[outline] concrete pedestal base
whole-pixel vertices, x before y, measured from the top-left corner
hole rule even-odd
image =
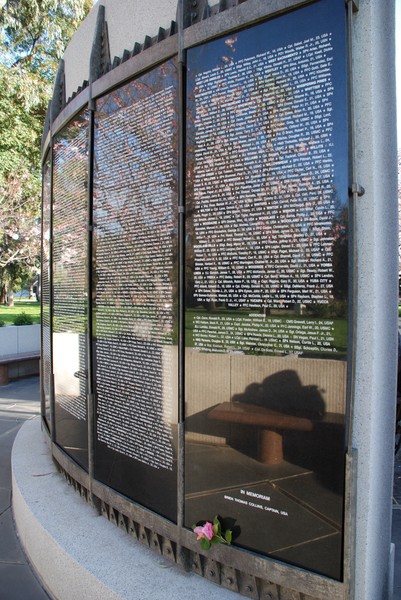
[[[8,371],[8,365],[4,364],[0,364],[0,386],[5,385],[7,385],[9,382]]]
[[[278,464],[282,462],[284,458],[283,449],[283,437],[281,433],[273,430],[263,429],[260,431],[259,450],[259,460],[265,464]]]

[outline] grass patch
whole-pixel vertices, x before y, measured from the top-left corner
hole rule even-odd
[[[40,323],[40,303],[36,301],[23,300],[14,300],[14,307],[9,307],[4,305],[0,305],[0,320],[2,321],[7,325],[13,325],[15,319],[18,314],[24,313],[32,318],[33,323]]]
[[[241,351],[247,354],[257,354],[272,355],[290,352],[299,352],[306,355],[318,355],[330,358],[334,358],[346,354],[347,346],[347,333],[348,325],[346,319],[338,318],[331,319],[323,318],[318,318],[312,315],[302,316],[287,314],[266,316],[244,309],[235,310],[217,309],[212,313],[208,313],[204,308],[187,309],[185,316],[185,339],[187,348],[195,345],[194,341],[195,319],[201,317],[206,317],[207,321],[198,321],[201,325],[200,337],[198,339],[202,347],[202,337],[204,337],[206,347],[213,345],[209,350],[220,352],[226,349],[233,351]]]

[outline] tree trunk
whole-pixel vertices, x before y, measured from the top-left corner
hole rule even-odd
[[[3,284],[1,284],[0,293],[0,303],[1,305],[5,305],[6,303],[6,286],[3,282]]]
[[[211,301],[207,303],[207,311],[210,312],[215,312],[216,310],[216,303],[215,301]]]
[[[7,304],[9,307],[13,307],[14,306],[13,287],[13,281],[10,281],[8,284],[8,299]]]

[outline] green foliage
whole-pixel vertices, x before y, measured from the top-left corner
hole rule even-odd
[[[331,347],[336,349],[338,354],[344,354],[347,350],[348,324],[347,319],[348,308],[346,301],[333,301],[331,305],[308,305],[308,312],[302,316],[297,316],[293,314],[287,314],[268,316],[264,319],[256,320],[250,316],[250,309],[244,309],[233,310],[218,306],[215,312],[215,316],[221,318],[219,328],[214,335],[215,344],[221,343],[224,347],[224,333],[227,329],[223,319],[227,318],[230,322],[230,328],[232,325],[233,318],[238,320],[238,328],[242,328],[244,323],[252,323],[251,328],[257,333],[268,327],[272,319],[276,321],[280,319],[285,329],[288,318],[292,323],[295,319],[306,323],[311,320],[312,324],[315,319],[327,319],[333,322],[333,338],[330,343]],[[197,307],[185,310],[185,342],[187,347],[194,347],[194,341],[195,321],[197,317],[205,317],[208,313],[206,308]],[[244,350],[243,341],[240,337],[236,337],[238,348],[246,354],[262,354],[256,349],[249,348]],[[319,355],[326,356],[333,356],[330,350],[327,354],[323,347]]]
[[[213,531],[214,535],[220,535],[221,533],[221,525],[219,520],[217,516],[215,516],[213,520]]]
[[[0,25],[2,29],[2,39],[6,51],[3,61],[9,66],[19,65],[27,68],[30,72],[36,73],[40,78],[52,82],[56,67],[70,38],[92,6],[91,0],[7,0],[6,4],[0,13]]]
[[[0,327],[4,327],[5,325],[5,321],[1,319],[0,320]]]
[[[211,541],[205,538],[203,538],[199,540],[200,546],[203,550],[208,550],[211,546]]]
[[[40,213],[41,177],[40,159],[42,132],[48,103],[52,93],[53,81],[59,61],[70,38],[92,6],[92,0],[8,0],[0,10],[0,292],[3,300],[5,287],[10,293],[17,278],[33,276],[38,270],[40,247],[39,217]]]
[[[0,41],[2,48],[0,56],[0,186],[8,174],[20,173],[24,164],[31,177],[24,183],[37,198],[40,190],[40,142],[47,106],[52,92],[53,82],[58,64],[66,45],[81,21],[89,11],[92,5],[91,0],[8,0],[6,4],[0,11]]]
[[[224,536],[227,543],[227,544],[231,544],[232,540],[232,531],[228,529],[225,533]]]
[[[192,528],[197,536],[200,546],[204,550],[209,550],[212,545],[221,544],[231,544],[232,538],[232,530],[228,529],[223,532],[219,516],[217,514],[214,518],[212,523],[209,521],[203,521],[198,524],[200,525],[192,525]]]
[[[32,318],[33,323],[40,323],[40,304],[35,301],[20,301],[18,299],[13,307],[6,306],[4,305],[0,305],[0,318],[4,323],[8,325],[13,325],[15,316],[23,312],[28,315]]]
[[[313,304],[307,305],[309,313],[315,317],[320,318],[339,318],[346,319],[348,311],[348,306],[346,301],[342,300],[335,300],[328,304]]]
[[[32,317],[24,312],[22,312],[14,317],[13,321],[14,325],[18,326],[27,325],[32,325],[33,321]]]

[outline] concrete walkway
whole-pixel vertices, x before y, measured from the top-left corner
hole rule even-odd
[[[39,390],[39,377],[34,377],[16,382],[0,387],[0,600],[49,600],[49,596],[45,593],[32,570],[22,549],[15,531],[11,508],[11,452],[14,440],[21,426],[26,420],[37,418],[40,413]]]
[[[28,419],[35,419],[39,413],[39,383],[36,377],[0,386],[0,600],[49,600],[49,596],[45,593],[31,569],[18,540],[12,518],[10,505],[11,493],[11,471],[10,466],[11,450],[14,439],[21,425]],[[144,572],[145,579],[149,579],[150,569],[157,572],[156,580],[158,584],[151,597],[158,598],[161,591],[163,598],[168,589],[171,597],[188,599],[206,595],[210,598],[222,600],[241,596],[220,588],[194,575],[185,575],[168,564],[164,565],[150,550],[142,554],[145,549],[141,545],[141,568]],[[393,541],[396,546],[394,594],[393,600],[401,600],[401,452],[395,463],[393,502]],[[95,516],[92,511],[60,477],[63,498],[71,497],[74,508],[88,512],[85,522],[90,518],[98,521],[97,526],[107,528],[107,533],[102,539],[108,539],[111,531],[113,536],[121,537],[122,532],[103,518]],[[117,544],[123,543],[124,553],[118,552],[121,562],[122,554],[129,555],[136,552],[134,542],[125,535]],[[73,572],[65,573],[72,592],[77,583],[79,567],[76,566]],[[29,427],[24,437],[33,436],[29,447],[41,434],[36,423],[34,427]],[[48,544],[42,544],[42,552],[47,562],[55,559]],[[132,571],[132,565],[138,563],[138,556],[131,555],[128,568]],[[113,564],[114,550],[105,563]],[[85,556],[80,556],[80,563],[84,563],[89,552],[85,552]],[[50,483],[41,479],[41,489]],[[117,597],[127,597],[118,589]],[[29,485],[37,484],[39,479],[34,479]],[[104,593],[96,598],[107,598]],[[143,595],[128,596],[146,598]],[[26,444],[22,452],[27,451]],[[63,563],[63,569],[68,564]],[[89,590],[85,585],[86,590],[86,595]],[[113,592],[109,597],[114,597]]]
[[[393,600],[401,600],[401,449],[395,461],[394,476],[393,499],[392,537],[392,540],[396,547],[395,550],[395,562],[394,569],[395,573],[394,582],[394,593]]]

